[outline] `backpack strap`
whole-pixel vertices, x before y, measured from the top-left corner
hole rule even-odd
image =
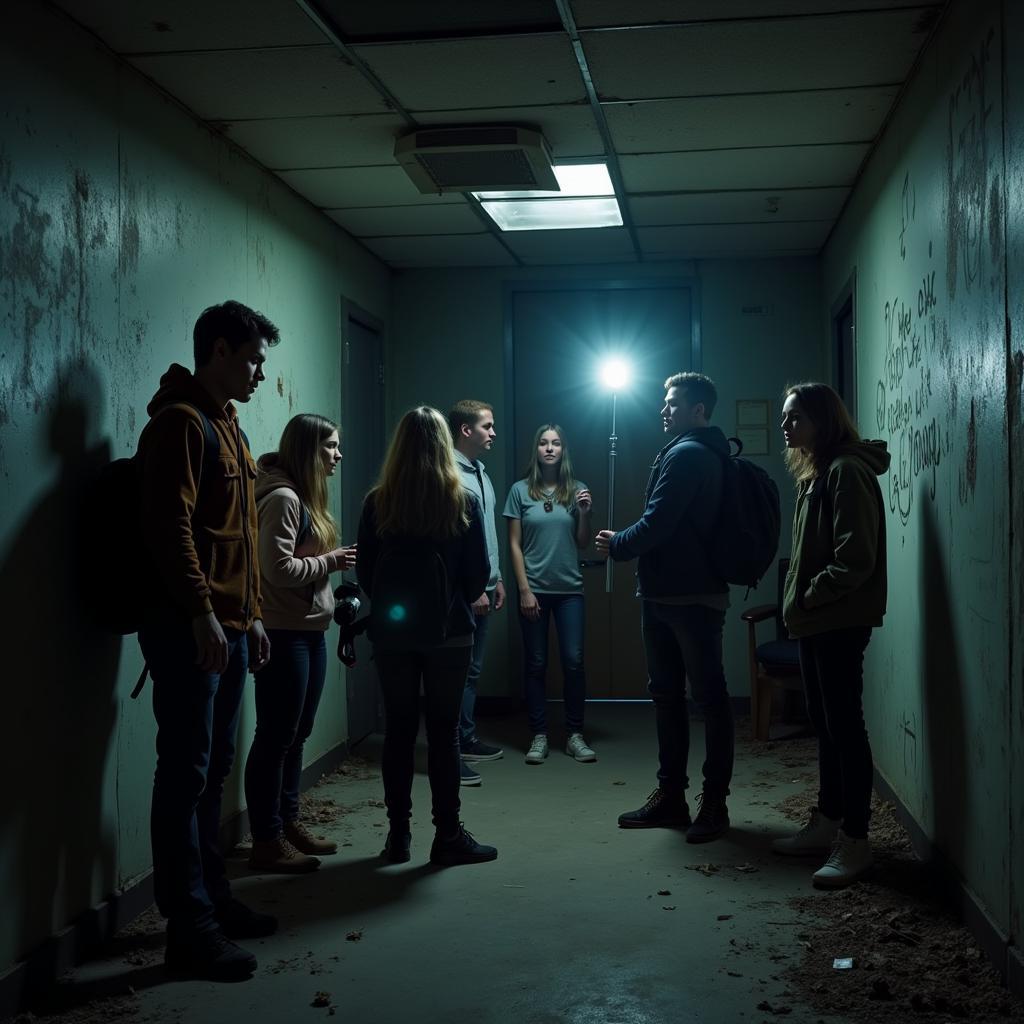
[[[171,408],[187,408],[197,415],[201,423],[204,439],[203,457],[200,466],[200,476],[199,483],[201,484],[202,475],[207,465],[214,466],[220,454],[220,440],[210,419],[198,406],[186,399],[165,405],[158,413]]]
[[[295,493],[300,505],[299,526],[295,541],[296,548],[303,542],[310,531],[312,526],[310,513],[306,505],[298,495],[296,491]],[[263,495],[257,502],[257,506],[261,507],[263,503],[269,496],[272,491]],[[289,488],[291,491],[295,488]]]

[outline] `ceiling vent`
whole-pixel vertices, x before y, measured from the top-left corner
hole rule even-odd
[[[394,155],[421,193],[435,194],[444,192],[558,190],[559,186],[553,172],[550,148],[538,130],[530,127],[500,126],[458,126],[422,129],[396,140]]]

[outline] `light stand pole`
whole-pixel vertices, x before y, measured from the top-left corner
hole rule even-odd
[[[609,438],[608,477],[608,505],[607,528],[610,532],[614,530],[615,471],[617,438],[616,427],[617,392],[612,390],[612,399],[611,432]],[[614,565],[610,553],[606,561],[606,593],[611,594],[613,589],[613,575]]]

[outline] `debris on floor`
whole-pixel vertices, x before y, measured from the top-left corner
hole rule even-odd
[[[897,818],[895,808],[873,795],[870,837],[876,865],[871,875],[849,888],[830,893],[808,892],[789,901],[801,917],[800,958],[782,972],[794,998],[808,1003],[816,1012],[874,1024],[904,1024],[909,1020],[939,1024],[960,1020],[1024,1024],[1024,1006],[1001,984],[998,975],[942,895],[942,888],[930,868],[915,856],[909,834]],[[803,824],[817,800],[816,739],[810,738],[762,743],[744,743],[745,752],[775,764],[757,772],[759,779],[791,780],[794,769],[806,768],[804,789],[774,804],[782,819]],[[787,1013],[790,1007],[764,1003],[758,1009],[774,1015]],[[833,965],[852,960],[852,968],[838,969]],[[815,868],[808,862],[808,875]]]
[[[719,872],[719,865],[709,862],[707,863],[689,864],[684,866],[688,870],[692,870],[697,871],[704,875],[709,877]]]

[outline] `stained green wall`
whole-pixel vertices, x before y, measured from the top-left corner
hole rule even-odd
[[[154,728],[147,695],[135,703],[126,698],[142,666],[136,643],[100,639],[82,626],[70,580],[78,486],[89,466],[132,451],[158,378],[173,360],[191,365],[191,326],[202,307],[232,296],[263,311],[281,327],[282,344],[270,352],[267,381],[241,415],[255,453],[272,449],[290,413],[309,410],[340,417],[339,308],[342,294],[386,320],[388,270],[288,190],[210,133],[67,21],[23,2],[7,21],[0,59],[0,473],[4,513],[0,521],[0,591],[4,612],[4,710],[0,723],[6,790],[0,835],[0,882],[6,909],[0,920],[0,969],[150,866],[148,815],[154,756]],[[325,699],[306,756],[311,760],[347,738],[343,672],[332,658]],[[239,751],[246,751],[255,718],[250,695],[243,712]],[[225,811],[241,806],[238,773],[229,783]],[[112,550],[111,565],[133,553]]]
[[[575,280],[604,281],[675,278],[695,281],[702,312],[703,370],[718,383],[720,410],[714,419],[728,432],[732,431],[735,398],[770,398],[774,423],[784,385],[797,379],[818,378],[823,371],[825,355],[817,311],[820,299],[819,264],[814,257],[747,261],[724,260],[597,267],[427,270],[399,272],[395,275],[392,338],[386,384],[392,422],[411,406],[424,401],[444,409],[460,397],[475,397],[494,402],[499,441],[487,464],[501,502],[518,473],[508,462],[510,408],[506,408],[503,288],[510,282]],[[521,643],[512,606],[492,622],[481,692],[487,695],[517,695],[522,692],[510,646]],[[745,629],[738,619],[745,592],[736,589],[726,628],[726,671],[732,694],[749,694]],[[792,514],[792,492],[781,457],[781,436],[773,429],[771,440],[774,455],[757,460],[778,480],[783,501],[783,523],[788,523]],[[774,572],[746,603],[774,602]],[[658,417],[663,394],[650,395],[651,416]],[[745,315],[743,307],[766,307],[767,315]],[[506,549],[503,553],[503,573],[512,578]],[[788,530],[783,528],[783,554],[788,554]],[[643,459],[654,453],[634,453]]]
[[[1013,13],[1016,31],[1006,35],[1001,3],[956,2],[896,113],[824,255],[825,308],[854,269],[857,275],[858,418],[866,433],[887,439],[894,458],[887,486],[890,596],[887,620],[870,645],[866,663],[868,721],[877,765],[917,820],[952,862],[1002,932],[1020,939],[1022,848],[1020,844],[1022,793],[1019,785],[1022,747],[1018,625],[1020,569],[1012,563],[1011,528],[1020,515],[1011,516],[1010,481],[1019,472],[1019,443],[1008,443],[1008,298],[1020,322],[1021,106],[1018,72],[1014,106],[1003,110],[1004,69],[1011,70],[1021,42],[1019,14]],[[1009,222],[1015,239],[1009,280],[1005,231]],[[1019,419],[1019,391],[1011,408]],[[1014,145],[1004,151],[1004,129]]]

